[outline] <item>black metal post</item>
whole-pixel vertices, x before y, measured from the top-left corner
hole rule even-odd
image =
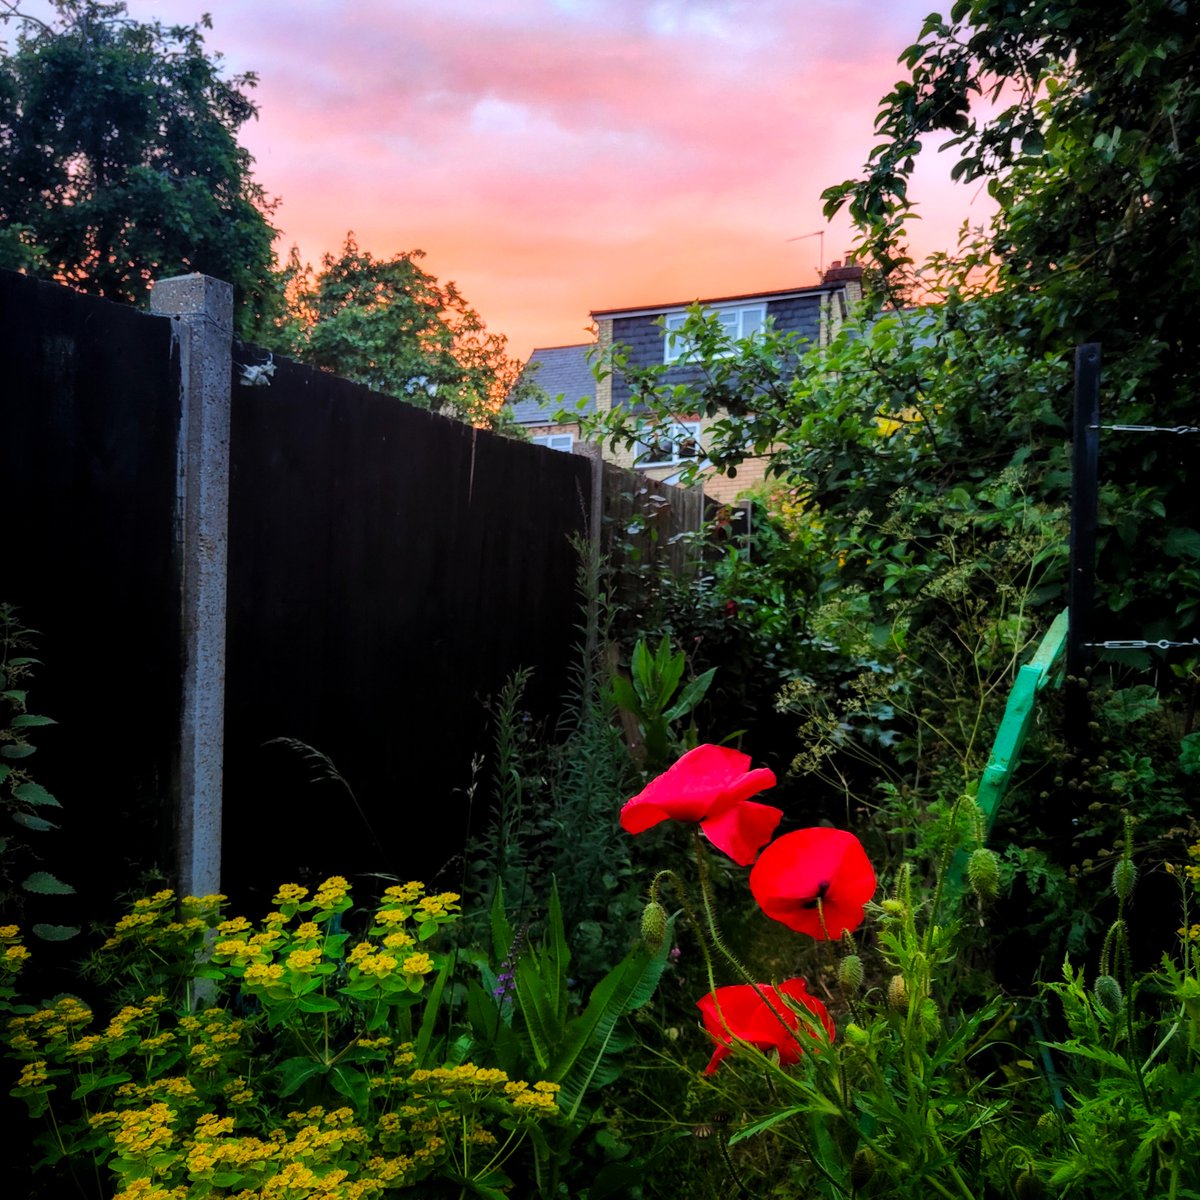
[[[1101,347],[1096,342],[1077,346],[1075,361],[1071,513],[1069,543],[1068,633],[1066,653],[1066,671],[1071,680],[1082,681],[1092,656],[1087,644],[1092,638],[1098,493],[1099,405],[1101,366]],[[1086,688],[1073,681],[1067,692],[1067,734],[1069,742],[1079,748],[1086,740],[1088,713]]]

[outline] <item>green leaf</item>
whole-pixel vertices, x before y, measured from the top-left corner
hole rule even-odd
[[[309,1079],[326,1073],[328,1069],[324,1063],[305,1057],[295,1057],[284,1061],[279,1067],[278,1072],[280,1078],[279,1095],[284,1098],[297,1092]]]
[[[330,1082],[336,1092],[350,1100],[361,1113],[367,1109],[369,1101],[369,1089],[368,1076],[358,1068],[342,1065],[333,1068],[330,1074]]]
[[[421,1023],[413,1044],[413,1050],[418,1066],[424,1062],[429,1051],[440,1010],[443,994],[451,972],[451,960],[447,959],[443,964],[426,999]]]
[[[57,825],[39,816],[21,811],[16,811],[11,814],[13,822],[34,831],[47,831],[59,828]]]
[[[1119,725],[1132,723],[1156,711],[1159,706],[1158,691],[1151,685],[1136,685],[1129,688],[1120,689],[1114,692],[1104,705],[1104,710],[1109,719]]]
[[[32,931],[34,935],[45,941],[52,942],[57,942],[69,940],[80,933],[79,927],[38,923],[32,926]]]
[[[611,680],[611,688],[614,699],[618,706],[627,711],[636,714],[640,711],[641,707],[638,698],[630,681],[623,676],[617,675]]]
[[[61,808],[60,802],[41,785],[32,781],[27,781],[16,786],[13,790],[13,796],[25,804],[36,806],[49,806]],[[5,767],[0,767],[0,782],[3,782],[4,775],[10,770]]]
[[[63,895],[74,894],[75,890],[72,886],[63,882],[48,872],[42,871],[32,872],[21,884],[24,890],[35,894],[56,895]]]
[[[667,721],[672,721],[689,713],[700,704],[708,690],[714,678],[717,668],[709,669],[686,685],[676,703],[663,714]]]
[[[1193,775],[1200,774],[1200,731],[1183,736],[1180,743],[1179,764],[1182,771],[1187,775]]]
[[[300,1011],[313,1013],[336,1012],[340,1010],[341,1005],[335,998],[311,994],[299,997],[298,1004]]]
[[[585,1011],[570,1022],[567,1039],[555,1059],[549,1078],[560,1082],[559,1105],[570,1120],[576,1118],[588,1091],[597,1081],[605,1056],[609,1053],[620,1019],[646,1002],[653,993],[667,961],[671,940],[668,936],[654,954],[643,945],[637,946],[594,987]]]
[[[0,748],[0,756],[10,759],[23,759],[28,757],[35,753],[36,748],[34,746],[25,744],[6,744]]]
[[[10,725],[14,728],[23,728],[41,726],[53,725],[57,723],[53,719],[43,716],[31,714],[20,714],[11,719]]]
[[[1183,527],[1179,527],[1169,530],[1164,539],[1164,551],[1169,557],[1200,559],[1200,533],[1194,529]]]

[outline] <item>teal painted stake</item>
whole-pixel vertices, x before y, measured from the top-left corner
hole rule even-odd
[[[983,816],[983,841],[989,838],[1002,800],[1009,786],[1033,718],[1037,695],[1046,685],[1063,656],[1068,634],[1068,610],[1063,611],[1056,617],[1030,662],[1021,667],[1010,693],[1004,714],[978,788],[976,799]],[[960,849],[953,860],[947,881],[949,888],[956,891],[961,889],[967,858],[966,852]]]

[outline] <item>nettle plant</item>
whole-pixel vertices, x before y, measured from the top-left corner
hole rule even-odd
[[[90,965],[93,977],[116,985],[117,999],[104,1017],[76,995],[62,995],[38,1008],[15,1003],[15,978],[27,956],[15,926],[4,926],[0,1003],[12,1013],[4,1038],[20,1067],[13,1093],[47,1128],[38,1140],[44,1163],[70,1172],[81,1192],[130,1200],[198,1200],[202,1198],[359,1200],[413,1187],[428,1195],[502,1196],[510,1181],[505,1169],[528,1140],[557,1118],[556,1081],[526,1081],[468,1060],[469,1040],[449,1047],[438,1036],[438,1019],[453,957],[434,948],[445,928],[457,921],[458,895],[428,894],[419,882],[391,886],[357,932],[352,932],[348,881],[334,876],[314,891],[286,883],[260,923],[222,914],[222,896],[177,899],[170,890],[137,900]]]
[[[625,805],[620,824],[634,835],[667,819],[693,823],[697,886],[688,887],[673,870],[654,876],[642,932],[652,945],[664,942],[681,916],[697,935],[709,987],[696,1003],[713,1053],[705,1072],[709,1095],[702,1100],[726,1166],[742,1195],[931,1197],[983,1200],[990,1197],[1199,1195],[1200,1021],[1200,924],[1186,923],[1179,933],[1183,954],[1164,957],[1161,969],[1138,977],[1130,966],[1124,916],[1136,876],[1129,830],[1112,878],[1118,909],[1093,986],[1067,962],[1063,982],[1044,988],[1050,1007],[993,993],[979,1004],[957,1002],[961,920],[978,921],[998,891],[1000,866],[993,851],[977,846],[957,870],[948,844],[929,884],[905,863],[889,894],[875,904],[876,875],[857,837],[834,828],[799,829],[771,840],[783,813],[751,799],[776,781],[768,769],[749,770],[750,758],[731,749],[700,745]],[[706,842],[749,871],[749,888],[761,912],[802,936],[829,961],[812,976],[764,982],[742,964],[719,932]],[[1200,868],[1193,864],[1176,872],[1190,890],[1200,885]],[[1043,1037],[1041,1021],[1070,1034],[1058,1043]],[[868,915],[875,937],[863,936]]]

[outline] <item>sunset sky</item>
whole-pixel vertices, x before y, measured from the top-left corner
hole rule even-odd
[[[192,22],[206,9],[214,21],[206,44],[224,54],[230,72],[256,71],[260,119],[243,129],[242,140],[256,159],[256,178],[280,199],[281,255],[294,243],[314,263],[353,229],[360,246],[383,258],[416,247],[426,251],[425,269],[456,284],[492,330],[509,335],[511,352],[523,359],[533,347],[586,341],[589,311],[817,283],[821,239],[789,240],[825,228],[824,261],[841,258],[853,241],[844,217],[825,227],[819,196],[823,188],[858,172],[870,149],[877,102],[902,75],[896,57],[915,41],[932,0],[371,0],[128,0],[133,17]],[[925,215],[912,240],[921,251],[950,246],[961,220],[987,214],[977,190],[948,185],[949,162],[930,161],[913,189]]]

